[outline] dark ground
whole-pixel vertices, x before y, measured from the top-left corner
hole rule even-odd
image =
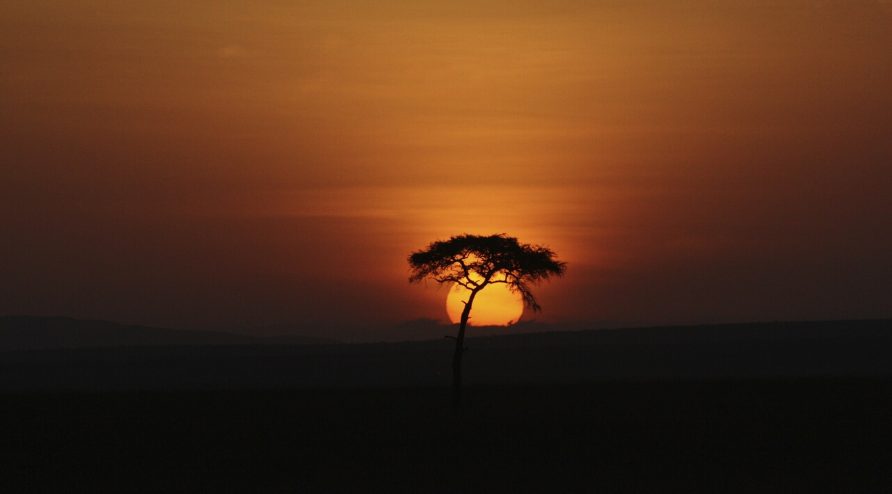
[[[558,385],[469,386],[464,411],[456,417],[448,406],[448,389],[440,387],[369,389],[216,390],[68,392],[7,391],[0,396],[0,492],[379,492],[750,492],[892,493],[892,378],[812,378],[719,380],[610,380]]]

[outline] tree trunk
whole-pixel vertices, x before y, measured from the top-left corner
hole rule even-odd
[[[453,407],[456,411],[460,408],[462,391],[462,378],[461,367],[464,348],[463,342],[467,325],[469,318],[473,301],[478,291],[474,289],[469,296],[461,315],[459,331],[456,340],[456,345],[453,360]]]

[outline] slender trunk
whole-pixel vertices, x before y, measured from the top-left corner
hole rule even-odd
[[[461,367],[464,348],[463,342],[466,329],[470,314],[473,301],[477,293],[477,290],[471,292],[467,301],[461,315],[459,331],[456,340],[456,345],[453,360],[453,407],[456,411],[460,408],[462,391],[462,378]]]

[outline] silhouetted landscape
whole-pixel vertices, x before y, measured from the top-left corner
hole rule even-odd
[[[443,338],[428,341],[350,344],[314,343],[312,339],[259,338],[227,333],[136,327],[61,318],[0,318],[0,366],[0,389],[106,390],[111,389],[265,389],[269,388],[438,386],[448,383],[447,357],[453,342]],[[711,379],[744,378],[869,377],[892,375],[892,320],[794,322],[615,329],[471,337],[468,342],[468,382],[489,385],[544,383],[618,379]],[[24,336],[32,330],[46,350],[33,349]],[[440,329],[447,335],[451,328],[444,325]]]
[[[892,0],[255,0],[22,0],[1,2],[0,30],[0,493],[329,493],[858,494],[892,493]]]
[[[172,336],[172,330],[122,327],[142,338],[104,337],[112,323],[33,318],[5,318],[1,336],[8,346],[16,324],[66,332],[59,342],[74,348],[0,351],[4,480],[21,492],[104,491],[137,492],[326,492],[379,490],[403,492],[538,492],[560,490],[610,492],[878,492],[892,487],[892,448],[892,320],[793,322],[556,332],[468,339],[466,404],[456,415],[448,400],[450,340],[400,343],[348,344],[264,344],[208,332]]]

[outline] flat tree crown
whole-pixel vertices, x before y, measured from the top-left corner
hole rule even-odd
[[[517,238],[501,234],[485,236],[465,234],[452,237],[448,240],[432,242],[427,248],[412,253],[408,259],[411,271],[409,282],[418,282],[424,279],[432,279],[439,283],[456,283],[473,292],[481,290],[489,284],[506,283],[511,291],[520,293],[526,306],[535,311],[541,310],[529,287],[552,276],[560,276],[565,272],[566,263],[557,260],[554,252],[547,247],[520,243]]]

